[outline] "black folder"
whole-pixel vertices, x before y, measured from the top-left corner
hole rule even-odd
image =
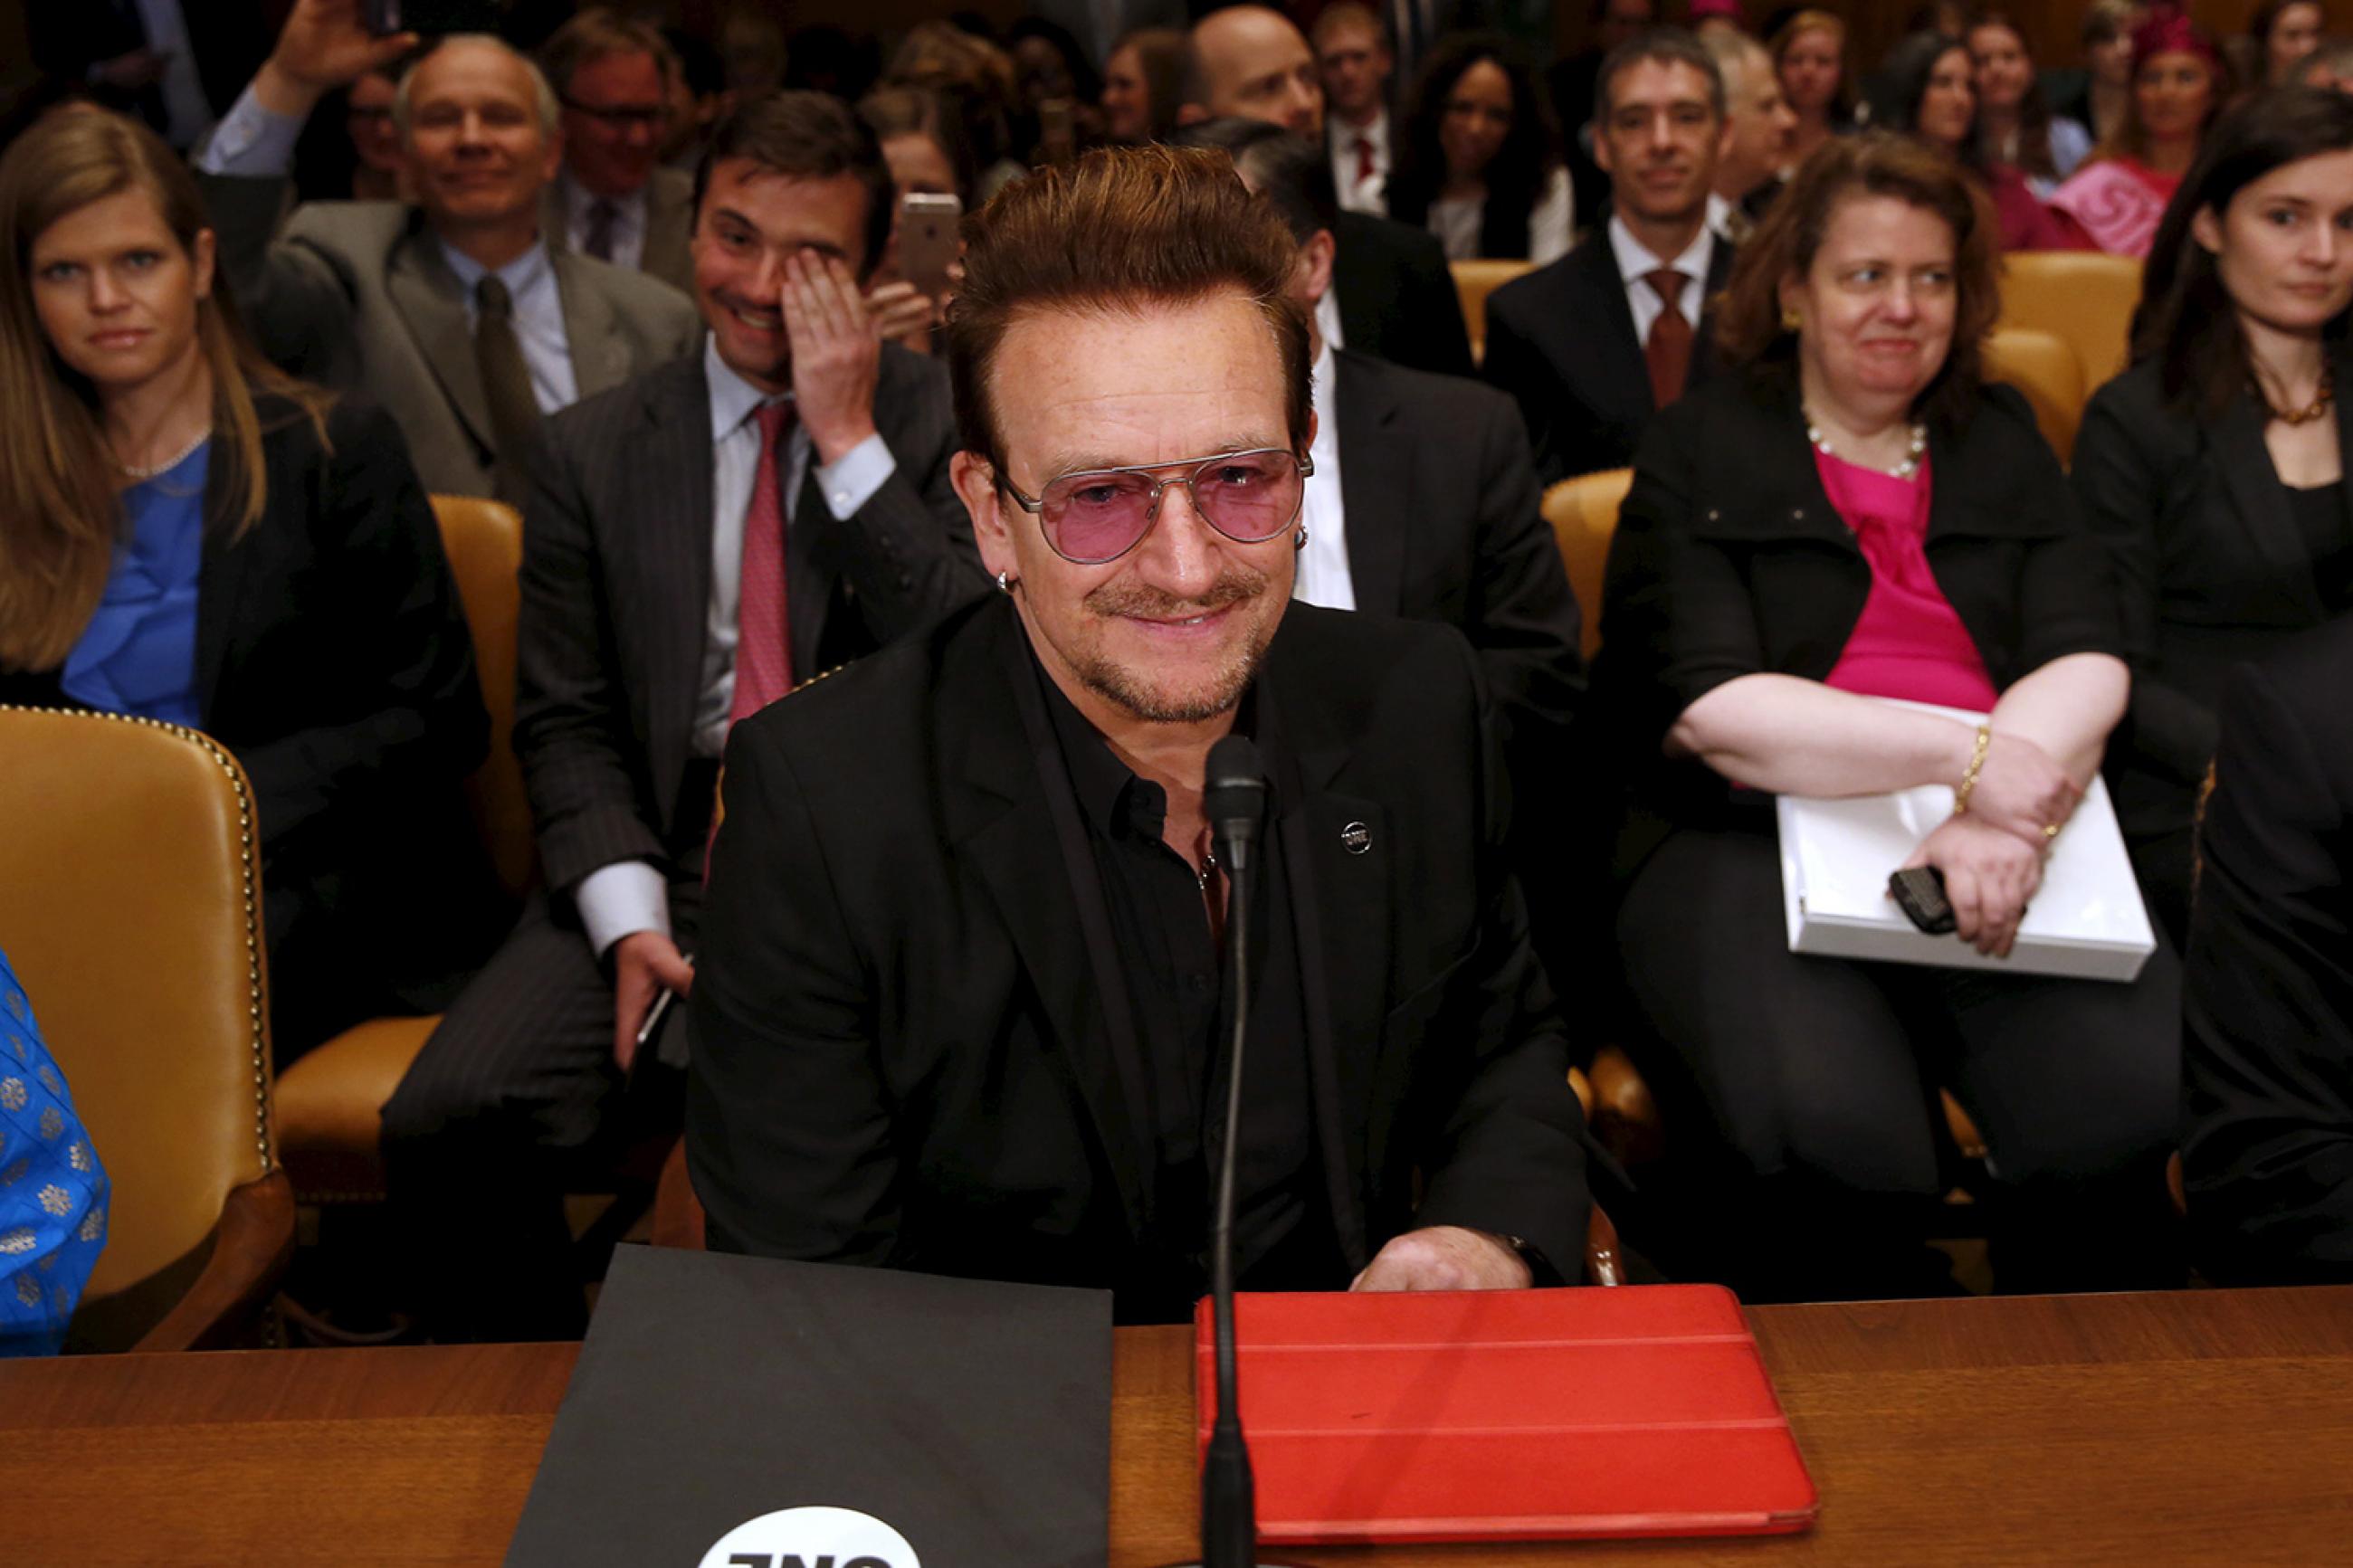
[[[1112,1334],[1110,1294],[649,1247],[618,1248],[506,1562],[507,1568],[694,1568],[734,1526],[790,1507],[838,1507],[866,1512],[897,1529],[927,1568],[1076,1568],[1107,1560]]]

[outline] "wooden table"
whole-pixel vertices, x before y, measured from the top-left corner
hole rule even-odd
[[[1810,1536],[1739,1541],[1285,1552],[1284,1561],[1313,1564],[1746,1563],[1989,1564],[2231,1563],[2306,1565],[2353,1563],[2353,1288],[1766,1308],[1749,1314],[1822,1497],[1821,1524]],[[240,1564],[497,1564],[501,1559],[574,1362],[574,1345],[150,1355],[0,1364],[0,1561],[15,1568]],[[1115,1349],[1112,1563],[1144,1568],[1186,1555],[1195,1509],[1187,1330],[1122,1330]]]

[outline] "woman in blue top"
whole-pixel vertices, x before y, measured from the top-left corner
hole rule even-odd
[[[44,1047],[31,1008],[4,953],[0,953],[0,1358],[55,1353],[105,1240],[109,1180],[77,1115],[64,1078]]]
[[[280,1060],[361,1017],[434,1007],[494,938],[499,903],[465,818],[459,784],[488,744],[470,643],[436,526],[398,431],[385,416],[290,381],[249,348],[214,271],[215,245],[193,176],[152,132],[107,111],[71,108],[40,120],[0,156],[0,702],[73,705],[203,728],[239,756],[254,788]]]

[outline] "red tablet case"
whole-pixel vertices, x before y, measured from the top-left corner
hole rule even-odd
[[[1530,1540],[1794,1532],[1813,1523],[1818,1500],[1736,1298],[1717,1286],[1662,1286],[1479,1292],[1246,1294],[1237,1298],[1239,1400],[1254,1469],[1260,1540],[1296,1543]],[[1206,1447],[1216,1405],[1211,1302],[1198,1305],[1196,1386],[1200,1443]]]

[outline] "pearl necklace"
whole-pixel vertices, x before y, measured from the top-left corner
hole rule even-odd
[[[146,467],[118,461],[117,466],[123,474],[138,479],[149,479],[168,472],[183,462],[213,435],[212,426],[207,425],[178,452],[155,466]]]
[[[1909,480],[1915,476],[1927,446],[1927,435],[1925,424],[1915,423],[1910,428],[1908,456],[1894,468],[1883,471],[1899,479]],[[1840,457],[1809,412],[1806,416],[1806,433],[1808,440],[1823,454],[1834,458]]]

